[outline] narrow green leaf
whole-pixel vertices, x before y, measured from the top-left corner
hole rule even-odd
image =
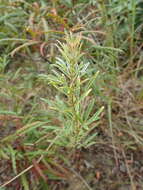
[[[93,140],[97,135],[97,133],[93,133],[95,134],[91,135],[87,138],[86,139],[84,142],[85,146],[86,145],[90,143],[94,141]]]
[[[83,115],[83,119],[85,122],[88,118],[93,109],[95,102],[94,98],[89,104],[86,109],[87,110],[84,110]]]
[[[91,123],[98,120],[99,118],[100,113],[103,111],[104,107],[102,107],[89,119],[86,123],[86,125],[90,125]]]
[[[17,114],[15,112],[3,110],[0,110],[0,114],[15,115],[16,117]]]
[[[93,89],[89,89],[89,90],[82,94],[82,95],[77,103],[78,104],[82,103],[80,102],[85,100],[84,99],[89,95],[89,94],[92,90]]]
[[[92,45],[91,48],[94,48],[98,50],[111,51],[122,53],[123,53],[123,50],[119,49],[120,48],[109,47],[96,45]]]
[[[14,149],[13,151],[13,149],[9,144],[8,148],[11,155],[12,165],[13,169],[15,174],[17,174],[17,170],[16,161],[16,155],[15,157],[16,153]]]
[[[25,174],[24,174],[22,175],[21,176],[21,181],[24,188],[24,190],[31,190],[29,188],[29,184]]]
[[[92,85],[97,77],[99,73],[99,72],[98,70],[88,83],[86,87],[87,89],[91,88]]]

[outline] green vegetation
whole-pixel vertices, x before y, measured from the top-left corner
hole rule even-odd
[[[143,188],[142,175],[143,161],[141,161],[143,141],[143,101],[142,50],[143,24],[142,19],[143,3],[139,0],[62,0],[26,0],[0,0],[0,130],[0,189],[11,190],[19,189],[28,190],[83,190],[88,189],[92,190],[117,189],[121,190],[128,189],[135,190]]]

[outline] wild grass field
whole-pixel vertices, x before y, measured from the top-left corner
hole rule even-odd
[[[0,0],[0,190],[124,190],[143,190],[143,185],[143,65],[143,2],[138,0],[23,0]]]

